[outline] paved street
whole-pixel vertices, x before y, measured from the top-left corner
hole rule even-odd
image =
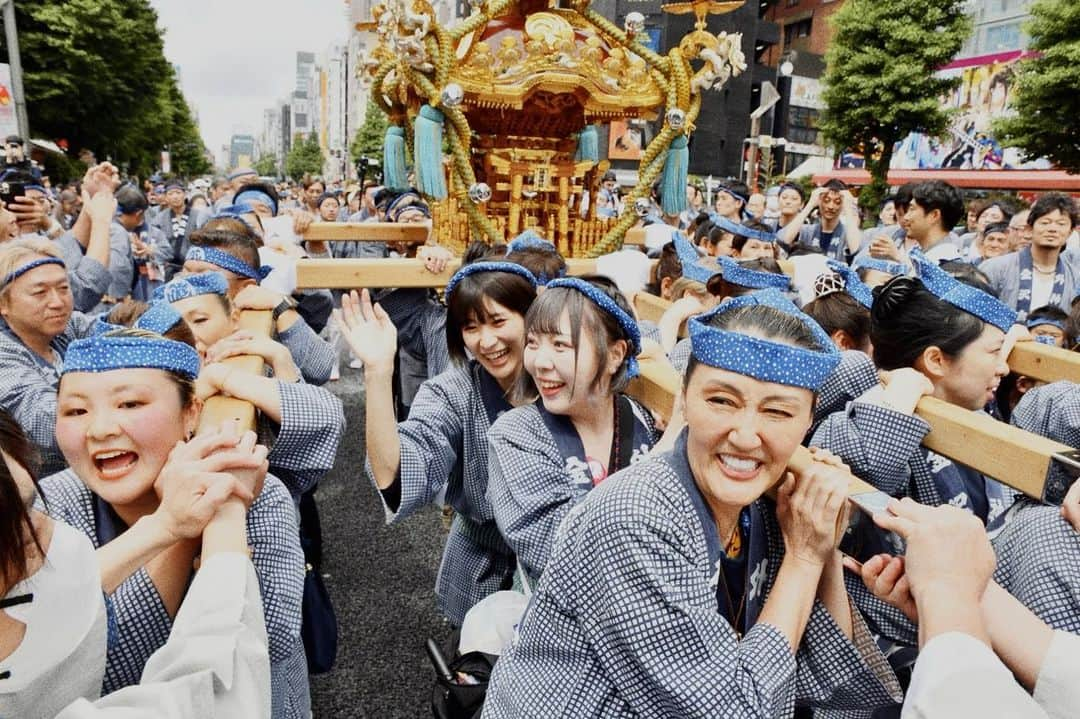
[[[377,493],[363,474],[363,392],[360,371],[342,366],[343,379],[326,385],[344,401],[348,427],[334,469],[321,483],[317,496],[324,532],[324,572],[337,612],[340,632],[337,664],[330,674],[312,678],[312,703],[316,719],[376,717],[431,717],[430,698],[434,676],[422,646],[428,635],[442,642],[450,631],[436,611],[433,586],[445,532],[440,512],[434,507],[396,527],[386,527]]]

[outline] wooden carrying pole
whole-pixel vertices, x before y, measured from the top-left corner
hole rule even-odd
[[[1080,384],[1080,352],[1075,352],[1034,342],[1020,342],[1015,345],[1008,358],[1008,363],[1011,370],[1021,375],[1048,382],[1064,380]],[[634,305],[639,319],[648,320],[658,323],[665,311],[671,307],[672,303],[659,297],[639,292],[634,299]],[[679,338],[687,337],[686,322],[680,326]]]
[[[217,430],[227,419],[238,422],[240,431],[255,430],[256,424],[256,411],[254,406],[249,402],[222,395],[216,395],[206,400],[199,421],[198,431]],[[274,321],[270,310],[243,310],[239,316],[238,329],[247,331],[256,336],[271,336]],[[225,359],[222,363],[236,370],[261,376],[264,372],[264,361],[262,357],[253,355],[245,355]]]
[[[930,424],[931,428],[923,443],[928,448],[1041,501],[1060,503],[1064,493],[1080,467],[1080,453],[1067,446],[995,420],[987,415],[970,411],[931,397],[924,397],[917,403],[916,414]],[[670,418],[676,396],[681,390],[682,379],[674,368],[665,362],[644,358],[640,360],[641,373],[630,384],[628,392],[648,407],[666,419]],[[851,484],[851,494],[864,493],[874,489],[859,479],[859,484]],[[792,463],[807,461],[797,450]]]
[[[423,244],[427,241],[430,230],[429,225],[422,223],[355,223],[313,222],[303,234],[303,241],[349,241]]]
[[[426,269],[423,260],[412,258],[376,258],[372,259],[308,259],[297,261],[297,288],[302,289],[357,289],[367,287],[424,288],[443,288],[460,266],[460,259],[451,259],[443,273],[435,274]],[[596,272],[596,259],[566,259],[568,274],[575,277]]]

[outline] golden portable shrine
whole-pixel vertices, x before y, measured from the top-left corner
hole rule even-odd
[[[627,230],[639,221],[634,201],[648,197],[653,183],[662,178],[665,214],[677,214],[684,207],[688,160],[687,141],[701,108],[701,92],[717,88],[747,68],[739,34],[710,34],[705,28],[708,15],[731,12],[746,1],[697,0],[663,5],[666,13],[695,13],[696,27],[664,56],[643,45],[644,17],[639,13],[628,13],[622,30],[590,8],[588,0],[470,0],[472,15],[447,28],[440,25],[428,0],[388,0],[373,9],[373,20],[359,27],[376,31],[379,41],[360,69],[371,84],[372,96],[390,118],[384,149],[384,185],[406,188],[405,148],[412,149],[416,186],[432,203],[436,231],[442,243],[459,250],[474,238],[501,243],[530,228],[553,242],[566,257],[596,256],[618,249]],[[582,213],[584,195],[595,198],[606,163],[598,161],[596,124],[628,119],[656,120],[663,113],[663,127],[643,150],[637,181],[619,218],[597,218],[595,201]]]

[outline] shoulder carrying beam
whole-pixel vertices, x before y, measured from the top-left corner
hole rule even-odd
[[[249,402],[222,395],[217,395],[207,399],[201,414],[198,428],[199,432],[219,428],[225,420],[237,420],[241,432],[256,429],[256,411],[254,406]],[[258,336],[271,336],[273,324],[272,312],[268,310],[245,310],[240,313],[239,328]],[[223,363],[239,371],[261,376],[264,371],[264,361],[262,357],[249,355],[225,359]]]

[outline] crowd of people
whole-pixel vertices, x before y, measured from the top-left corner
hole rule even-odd
[[[445,287],[298,290],[296,259],[414,257],[436,276],[455,258],[432,231],[426,244],[304,240],[312,222],[427,223],[432,210],[419,193],[364,184],[274,183],[242,168],[223,178],[131,183],[106,162],[60,189],[21,167],[0,179],[18,188],[0,215],[0,717],[176,716],[305,719],[312,715],[308,676],[333,662],[318,624],[318,487],[344,442],[363,443],[367,463],[350,481],[371,481],[391,524],[435,503],[453,514],[432,598],[455,633],[454,645],[435,654],[437,716],[531,717],[1065,717],[1080,709],[1080,483],[1073,484],[1060,507],[1044,504],[922,445],[931,428],[916,409],[926,395],[1080,449],[1080,387],[1068,381],[1046,383],[1010,371],[1006,358],[1023,341],[1076,349],[1080,334],[1080,263],[1076,201],[1063,193],[965,204],[959,190],[939,180],[899,187],[867,230],[854,193],[837,180],[811,190],[790,182],[759,194],[733,178],[713,187],[687,186],[687,211],[665,216],[659,196],[623,207],[612,177],[603,176],[590,213],[638,213],[646,244],[598,259],[596,274],[571,278],[555,245],[530,229],[505,244],[473,243]],[[670,415],[626,394],[645,362],[670,366],[684,378]],[[365,429],[347,431],[341,401],[325,387],[341,375],[343,354],[363,376]],[[847,498],[851,473],[887,494],[889,502],[872,516],[854,516]],[[220,395],[244,400],[259,412],[253,431],[203,409]],[[634,310],[637,292],[671,302],[658,322],[643,321]],[[244,310],[271,311],[270,337],[244,328]],[[225,359],[261,357],[264,374],[245,373]]]

